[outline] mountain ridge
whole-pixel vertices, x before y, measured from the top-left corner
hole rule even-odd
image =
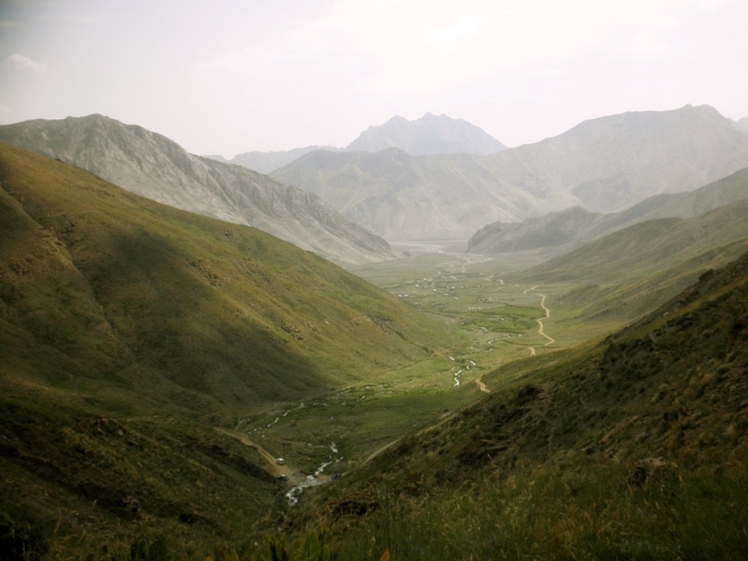
[[[329,146],[310,146],[275,152],[250,152],[238,154],[229,160],[221,156],[206,156],[222,162],[240,165],[259,172],[268,174],[311,152],[319,151],[336,152],[376,152],[390,148],[397,148],[412,155],[461,153],[480,154],[494,153],[506,149],[505,145],[495,139],[476,126],[462,119],[453,119],[443,114],[439,116],[427,113],[422,118],[411,121],[399,116],[393,117],[384,124],[370,127],[360,133],[359,137],[344,148]]]
[[[279,184],[268,177],[244,168],[192,155],[164,136],[135,125],[125,125],[113,119],[99,115],[53,121],[38,120],[0,126],[0,139],[86,169],[133,192],[172,206],[230,222],[255,226],[301,247],[342,262],[364,262],[395,257],[387,242],[358,226],[351,224],[320,198],[305,192]]]

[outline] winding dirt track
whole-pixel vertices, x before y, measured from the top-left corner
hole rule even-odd
[[[490,393],[490,391],[487,387],[480,379],[476,379],[475,382],[479,387],[481,391],[486,393]]]
[[[545,312],[545,317],[542,319],[538,319],[536,320],[539,325],[539,334],[549,341],[544,345],[547,346],[555,342],[555,339],[546,334],[544,331],[543,319],[547,319],[550,318],[550,309],[545,306],[545,302],[546,296],[541,294],[536,294],[541,297],[541,306]]]
[[[392,446],[399,442],[399,439],[393,441],[378,449],[371,454],[364,460],[363,464],[367,464],[381,453]]]
[[[548,346],[554,343],[555,339],[545,333],[543,321],[546,319],[550,318],[551,311],[545,304],[546,296],[542,294],[539,293],[535,294],[541,298],[541,308],[544,310],[545,314],[544,318],[535,319],[539,326],[538,333],[548,341],[544,346]],[[536,349],[530,345],[529,350],[531,356],[536,356]],[[537,285],[522,292],[525,294],[535,290]]]

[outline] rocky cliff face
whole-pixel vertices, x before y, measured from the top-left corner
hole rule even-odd
[[[0,127],[0,140],[13,144],[85,169],[132,192],[171,206],[234,223],[254,226],[305,249],[342,263],[359,263],[390,258],[395,256],[386,241],[357,225],[350,223],[318,196],[283,185],[266,176],[244,168],[193,155],[169,139],[138,126],[126,125],[98,114],[80,118],[69,118],[57,121],[37,120]]]

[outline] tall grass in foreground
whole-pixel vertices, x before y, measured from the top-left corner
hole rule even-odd
[[[379,510],[347,525],[348,531],[323,531],[253,540],[223,541],[223,546],[198,538],[181,543],[170,536],[139,540],[128,546],[121,542],[86,558],[113,561],[170,561],[184,559],[235,561],[379,561],[385,558],[396,561],[600,560],[604,561],[677,560],[689,561],[744,560],[748,551],[748,471],[732,474],[682,474],[673,466],[660,466],[645,473],[612,465],[596,471],[589,465],[585,468],[564,469],[557,467],[522,472],[506,479],[497,476],[480,479],[480,484],[454,489],[439,489],[416,498],[405,499],[381,493]]]
[[[386,500],[379,511],[354,533],[340,538],[334,549],[340,560],[378,560],[384,547],[389,548],[393,561],[446,560],[623,560],[678,559],[688,560],[745,559],[748,552],[748,474],[717,476],[706,474],[680,477],[675,470],[665,469],[643,482],[633,480],[622,470],[568,474],[559,470],[513,477],[505,481],[486,482],[484,487],[447,491],[409,502]]]

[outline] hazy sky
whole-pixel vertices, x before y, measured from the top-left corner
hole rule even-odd
[[[369,126],[382,124],[396,114],[413,120],[428,112],[466,119],[511,147],[559,134],[582,120],[626,111],[674,109],[689,103],[714,105],[724,116],[736,119],[748,116],[748,0],[243,0],[183,1],[137,0],[0,0],[0,123],[10,123],[35,118],[55,118],[100,113],[162,133],[194,153],[231,155],[252,150],[282,150],[312,144],[347,145]]]

